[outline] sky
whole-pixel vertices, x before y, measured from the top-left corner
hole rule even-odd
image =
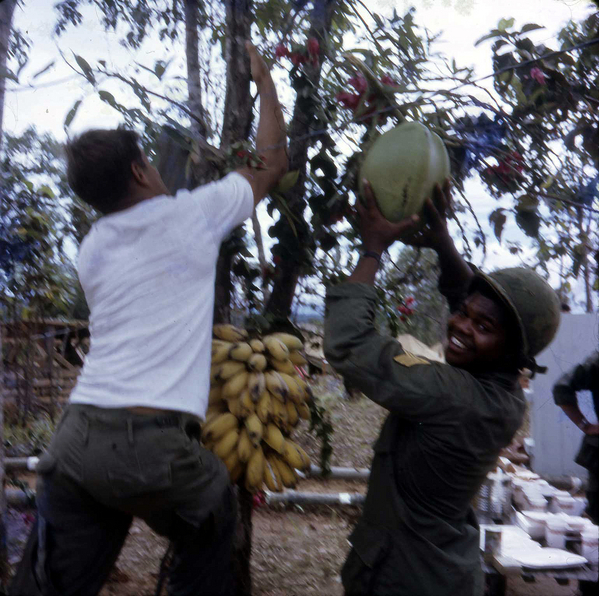
[[[34,123],[40,131],[51,131],[58,139],[65,140],[64,119],[76,100],[83,99],[82,104],[69,130],[71,134],[93,127],[112,127],[122,122],[120,115],[100,100],[90,86],[85,84],[60,55],[60,51],[73,64],[73,53],[81,55],[90,63],[103,58],[116,72],[136,62],[151,66],[159,59],[173,59],[168,72],[184,72],[184,56],[174,54],[168,43],[145,44],[137,53],[120,46],[115,35],[104,31],[98,14],[92,9],[86,11],[86,18],[82,26],[69,28],[67,34],[57,39],[53,34],[53,24],[56,18],[53,8],[55,2],[46,0],[25,0],[15,13],[15,25],[26,33],[32,43],[30,62],[20,74],[19,85],[9,81],[5,106],[4,127],[7,132],[18,133]],[[591,12],[592,6],[585,0],[364,0],[370,11],[385,13],[393,8],[401,15],[411,6],[416,7],[416,21],[434,32],[443,31],[439,47],[461,66],[474,66],[478,76],[489,74],[491,70],[491,41],[475,47],[475,41],[496,26],[500,19],[514,17],[517,26],[532,22],[546,27],[532,36],[535,42],[552,41],[555,33],[570,19],[580,20]],[[489,233],[488,253],[485,260],[478,254],[479,264],[488,269],[521,264],[521,257],[512,256],[505,247],[509,241],[520,241],[524,245],[529,243],[515,225],[506,226],[501,246]],[[487,222],[489,214],[499,205],[479,182],[472,182],[468,187],[468,195],[481,222]],[[260,215],[265,233],[269,224],[269,219],[262,208]],[[110,83],[102,87],[115,92],[125,92],[117,86]],[[53,66],[34,79],[36,73],[52,62]]]

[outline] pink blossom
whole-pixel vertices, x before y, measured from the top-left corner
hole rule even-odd
[[[281,43],[276,46],[275,51],[275,56],[278,58],[286,57],[290,54],[287,48],[284,44]]]
[[[362,74],[359,74],[349,79],[348,83],[353,86],[356,91],[361,95],[367,90],[368,84],[365,78]]]
[[[295,66],[299,66],[307,61],[306,57],[301,54],[297,53],[293,53],[289,56],[292,62]]]
[[[266,496],[264,492],[265,491],[260,491],[253,495],[252,503],[252,507],[253,509],[261,507],[265,505],[266,503]]]
[[[546,77],[544,73],[540,68],[536,67],[535,67],[531,69],[530,73],[530,77],[540,84],[544,86]]]
[[[358,106],[360,102],[360,95],[354,94],[347,92],[341,92],[336,95],[337,102],[338,100],[343,106],[347,108],[355,111]]]
[[[380,80],[382,84],[393,87],[397,87],[399,86],[397,82],[389,75],[384,75]]]

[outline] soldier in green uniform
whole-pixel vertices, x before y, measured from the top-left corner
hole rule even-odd
[[[437,189],[425,205],[426,226],[421,227],[416,217],[393,225],[382,216],[367,183],[367,206],[357,205],[365,252],[347,282],[327,290],[324,352],[332,366],[357,388],[390,412],[377,441],[363,515],[349,539],[352,547],[341,573],[347,595],[426,596],[477,596],[483,593],[483,580],[479,549],[479,529],[470,504],[502,448],[509,444],[523,420],[525,402],[518,380],[519,368],[535,369],[534,356],[550,343],[559,325],[560,303],[552,289],[534,272],[525,268],[505,269],[488,275],[472,270],[459,255],[447,230],[444,213],[449,201],[449,184]],[[452,309],[447,331],[446,365],[406,352],[397,341],[376,331],[374,321],[377,299],[373,286],[381,254],[398,238],[413,245],[428,246],[437,251],[441,269],[440,287]]]
[[[579,408],[577,392],[587,390],[591,392],[595,414],[599,416],[599,349],[584,361],[562,375],[553,388],[554,401],[584,434],[581,446],[575,461],[588,470],[589,480],[587,492],[588,506],[586,512],[595,525],[599,523],[599,424],[589,422]],[[583,596],[597,593],[597,582],[580,581],[580,591]]]

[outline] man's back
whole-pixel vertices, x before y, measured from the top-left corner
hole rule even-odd
[[[79,275],[91,312],[91,347],[81,376],[70,401],[105,407],[129,407],[140,406],[189,412],[203,418],[206,406],[210,361],[210,332],[213,313],[215,268],[220,242],[230,230],[252,214],[253,200],[251,188],[242,176],[233,174],[218,182],[191,191],[180,191],[176,197],[159,196],[118,212],[102,217],[92,228],[82,243],[79,261]]]

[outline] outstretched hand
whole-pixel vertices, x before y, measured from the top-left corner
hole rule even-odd
[[[259,90],[263,83],[270,80],[270,71],[263,58],[259,53],[257,49],[250,41],[246,41],[245,47],[250,58],[250,63],[251,75]]]
[[[359,217],[359,225],[362,239],[365,250],[381,254],[398,239],[416,234],[420,221],[419,216],[414,215],[396,223],[391,222],[384,217],[377,204],[370,183],[364,179],[364,193],[367,205],[363,205],[360,201],[356,201],[355,208]]]

